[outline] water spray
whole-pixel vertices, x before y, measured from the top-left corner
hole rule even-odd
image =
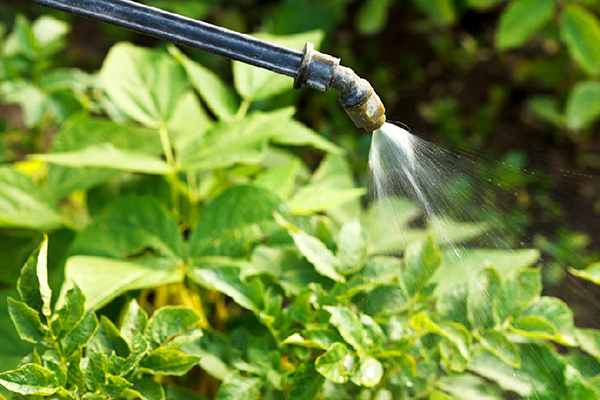
[[[327,91],[334,87],[340,94],[339,99],[342,106],[357,127],[371,132],[380,128],[385,122],[385,109],[380,99],[368,81],[362,79],[351,69],[340,65],[340,59],[314,50],[313,43],[307,43],[302,51],[287,48],[227,29],[127,0],[28,0],[35,3],[81,16],[122,27],[138,32],[223,56],[294,78],[294,89],[300,89],[303,85],[322,91]]]

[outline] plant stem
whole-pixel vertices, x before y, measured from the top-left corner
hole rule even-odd
[[[244,99],[240,105],[240,106],[235,116],[235,119],[238,120],[243,119],[246,115],[248,111],[251,104],[251,101],[247,99]]]
[[[174,215],[179,218],[180,211],[179,213],[180,198],[178,176],[178,169],[175,160],[173,149],[169,138],[167,126],[164,124],[159,125],[159,132],[162,146],[167,162],[171,167],[172,172],[169,175],[172,193],[173,211]]]

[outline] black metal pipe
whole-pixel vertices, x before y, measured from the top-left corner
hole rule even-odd
[[[385,108],[369,83],[365,80],[360,78],[350,69],[339,65],[339,59],[314,50],[312,43],[307,43],[303,51],[286,48],[240,33],[127,0],[28,0],[31,2],[129,29],[159,38],[210,52],[294,78],[294,86],[297,90],[304,85],[322,91],[326,91],[334,87],[340,91],[340,103],[357,127],[370,131],[377,129],[385,122]]]
[[[203,22],[195,20],[129,0],[28,0],[38,4],[119,26],[152,36],[193,47],[266,69],[281,74],[292,77],[297,77],[303,56],[301,51],[286,48],[240,33]]]

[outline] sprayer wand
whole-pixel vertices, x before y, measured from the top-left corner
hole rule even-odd
[[[247,35],[127,0],[28,0],[42,5],[119,26],[152,36],[224,56],[294,78],[294,88],[298,89],[304,85],[322,91],[328,91],[333,87],[340,92],[340,103],[357,127],[372,132],[382,126],[385,121],[385,108],[370,84],[356,75],[353,70],[339,65],[340,59],[315,51],[312,43],[307,43],[302,51],[285,48]]]

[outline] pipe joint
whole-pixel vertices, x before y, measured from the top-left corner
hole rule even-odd
[[[339,65],[340,59],[315,51],[313,43],[307,43],[304,48],[302,62],[294,82],[294,88],[298,89],[303,85],[322,91],[328,91],[333,87],[339,91],[341,105],[357,127],[371,132],[381,127],[385,121],[385,109],[379,97],[375,92],[369,82],[361,78],[351,69]]]

